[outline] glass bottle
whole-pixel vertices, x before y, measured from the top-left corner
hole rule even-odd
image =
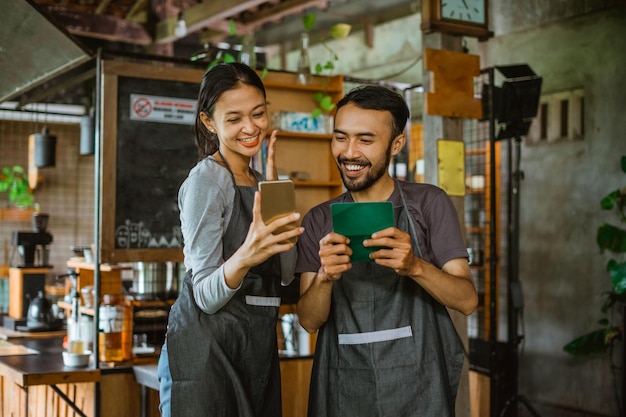
[[[253,69],[256,69],[256,54],[255,49],[256,45],[255,34],[249,34],[242,37],[240,57],[239,61],[242,63],[247,65]]]
[[[82,354],[85,350],[85,345],[82,337],[81,336],[81,326],[80,301],[80,296],[75,292],[72,298],[72,308],[70,318],[69,316],[67,324],[68,340],[68,351],[74,353],[78,353]]]
[[[299,84],[306,85],[310,83],[311,73],[311,67],[309,53],[309,36],[307,32],[302,32],[301,37],[301,42],[300,53],[298,58],[297,67],[297,81]]]
[[[99,308],[99,359],[104,362],[120,362],[124,360],[122,348],[122,335],[124,323],[124,309],[118,298],[122,297],[106,293],[103,297],[103,301]]]

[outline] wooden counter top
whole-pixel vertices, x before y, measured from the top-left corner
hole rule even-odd
[[[36,385],[49,385],[84,382],[99,382],[101,373],[99,369],[94,368],[93,364],[82,368],[67,367],[63,364],[62,355],[62,337],[54,337],[52,338],[24,338],[12,340],[12,343],[36,350],[39,354],[0,356],[0,374],[11,381],[24,388]]]

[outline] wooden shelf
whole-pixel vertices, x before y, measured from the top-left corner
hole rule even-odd
[[[341,182],[333,181],[319,181],[311,180],[309,181],[294,181],[294,185],[297,187],[339,187],[343,184]]]
[[[0,221],[25,222],[30,222],[31,220],[32,213],[34,213],[34,209],[22,209],[14,208],[16,209],[9,208],[4,209],[0,209]]]
[[[487,149],[485,148],[478,148],[476,149],[470,149],[465,151],[466,156],[475,155],[482,155],[487,153]]]
[[[65,311],[71,312],[72,308],[71,304],[64,301],[59,300],[58,302],[57,300],[57,305],[62,309],[67,310]],[[95,312],[93,308],[89,308],[82,306],[80,308],[80,313],[86,315],[90,316],[94,316]],[[69,313],[66,313],[66,316],[69,317]]]
[[[296,83],[296,74],[287,72],[273,72],[269,71],[263,81],[264,85],[267,89],[285,89],[294,92],[324,92],[333,95],[339,95],[343,93],[342,84],[343,86],[343,80],[337,77],[330,77],[312,76],[309,84],[304,85]],[[268,98],[271,103],[271,97],[268,93]]]
[[[81,262],[67,261],[66,265],[71,268],[90,270],[92,271],[95,270],[95,266],[93,263]],[[120,265],[100,264],[100,271],[106,272],[110,272],[116,270],[129,270],[133,267],[125,265]]]
[[[277,133],[277,137],[281,138],[296,139],[319,140],[324,140],[328,141],[332,139],[332,134],[324,134],[301,132],[296,132],[280,130]]]

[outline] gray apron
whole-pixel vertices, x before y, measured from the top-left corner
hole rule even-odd
[[[170,372],[173,379],[171,405],[172,416],[275,417],[282,416],[280,374],[276,329],[279,303],[280,267],[278,256],[274,256],[265,262],[252,268],[244,279],[241,287],[229,302],[215,314],[209,315],[199,309],[193,297],[191,275],[190,271],[185,275],[181,292],[172,308],[168,325],[167,342]],[[243,243],[251,222],[255,188],[237,186],[232,216],[224,236],[224,259],[228,259]]]
[[[454,403],[464,358],[462,345],[446,309],[409,278],[397,275],[392,269],[379,266],[372,262],[358,262],[333,285],[330,318],[320,329],[317,341],[309,404],[309,417],[402,416],[437,417],[454,416]],[[409,217],[400,183],[397,184],[403,204],[394,208],[397,228],[410,233],[415,255],[420,256],[413,220]]]

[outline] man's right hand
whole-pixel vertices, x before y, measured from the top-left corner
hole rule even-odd
[[[321,264],[318,274],[320,279],[330,281],[338,280],[343,272],[350,270],[352,266],[350,259],[352,251],[348,245],[350,240],[342,235],[331,232],[322,238],[319,243],[320,247],[319,253]]]

